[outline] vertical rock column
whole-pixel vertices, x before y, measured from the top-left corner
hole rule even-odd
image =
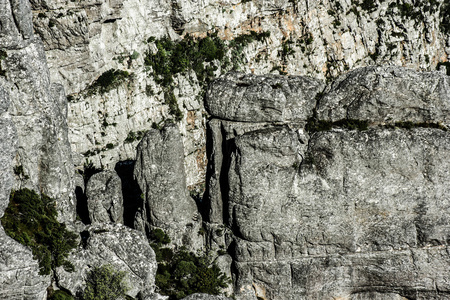
[[[71,223],[75,217],[75,207],[72,182],[73,166],[70,147],[67,136],[67,103],[64,91],[61,85],[51,83],[45,54],[41,39],[33,35],[32,14],[30,5],[28,1],[14,0],[0,1],[0,21],[2,25],[0,31],[1,59],[0,57],[1,70],[0,83],[9,94],[11,104],[8,109],[9,113],[17,131],[17,150],[13,165],[20,172],[16,172],[14,189],[29,188],[44,193],[57,200],[58,217],[60,221]]]
[[[191,249],[199,249],[202,245],[202,237],[197,233],[201,227],[201,219],[195,202],[189,195],[187,191],[182,138],[177,125],[169,124],[160,130],[156,129],[149,130],[138,146],[134,175],[143,193],[144,203],[140,215],[136,219],[136,223],[141,223],[147,232],[155,228],[161,228],[168,234],[174,244],[186,246]]]
[[[6,234],[2,226],[0,226],[0,299],[30,299],[42,300],[46,295],[46,289],[50,284],[50,277],[38,275],[39,269],[38,262],[33,259],[31,251],[27,247],[23,246],[8,236]],[[0,82],[0,168],[3,172],[0,172],[0,217],[2,217],[9,202],[10,191],[13,185],[13,178],[12,165],[14,156],[17,149],[17,133],[8,111],[10,103],[9,95]]]

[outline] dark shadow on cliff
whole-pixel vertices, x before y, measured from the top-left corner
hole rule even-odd
[[[89,214],[87,202],[87,197],[85,192],[87,184],[89,180],[93,175],[102,171],[102,169],[95,167],[92,162],[84,165],[84,170],[79,173],[83,176],[84,186],[85,187],[77,186],[76,185],[75,192],[77,202],[76,209],[77,215],[81,220],[85,224],[91,224],[90,217],[89,219]]]
[[[142,192],[137,182],[134,178],[133,173],[134,172],[135,160],[127,160],[123,161],[119,161],[114,168],[121,180],[122,186],[124,213],[124,225],[129,227],[134,228],[134,221],[137,210],[143,206],[143,200],[141,196]]]
[[[206,190],[202,205],[205,216],[202,214],[203,219],[211,222],[210,214],[214,212],[210,211],[213,209],[212,205],[211,194],[215,191],[211,191],[209,183],[214,175],[215,177],[214,171],[216,163],[213,158],[213,154],[218,155],[222,155],[222,163],[220,166],[220,174],[218,179],[220,188],[220,194],[222,214],[223,222],[225,224],[230,225],[231,217],[229,214],[229,190],[228,173],[230,166],[230,153],[236,150],[234,139],[227,140],[224,138],[220,141],[220,149],[214,149],[213,133],[211,127],[207,126],[206,143],[206,148],[208,160],[206,179]],[[221,124],[221,137],[226,137],[226,132]]]
[[[76,201],[77,199],[76,211],[77,215],[81,220],[86,225],[91,223],[89,217],[89,215],[87,203],[87,198],[84,192],[82,187],[78,186],[77,185],[75,189]]]

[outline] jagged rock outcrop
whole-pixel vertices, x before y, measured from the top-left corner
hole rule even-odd
[[[203,245],[203,238],[198,232],[201,227],[201,217],[198,212],[196,203],[190,196],[187,190],[185,177],[182,139],[178,127],[174,124],[168,124],[160,130],[152,129],[148,131],[138,146],[137,151],[137,158],[134,171],[134,175],[143,193],[144,201],[141,213],[146,232],[152,231],[155,227],[161,228],[169,235],[174,245],[185,245],[192,249],[197,249]]]
[[[253,124],[252,128],[247,122],[214,120],[210,121],[212,141],[209,187],[212,197],[211,221],[221,219],[217,211],[221,211],[225,225],[232,230],[235,242],[225,243],[234,260],[235,290],[238,299],[315,299],[334,298],[357,299],[398,299],[402,297],[446,299],[450,294],[450,282],[443,276],[450,260],[448,253],[447,237],[450,229],[447,222],[450,188],[447,182],[450,150],[450,135],[446,128],[450,98],[448,91],[449,77],[439,73],[419,73],[406,69],[390,67],[355,69],[329,85],[316,106],[314,93],[308,96],[312,104],[302,122]],[[359,118],[369,121],[369,130],[350,130],[337,123],[332,128],[331,121]],[[330,128],[324,131],[306,131],[304,125],[314,117],[313,108],[317,111],[316,117],[328,120]],[[213,83],[206,101],[221,101],[223,79]],[[257,89],[258,81],[249,80],[234,89]],[[237,96],[235,101],[243,108],[255,100]],[[401,128],[403,122],[411,121],[408,128]],[[245,116],[245,112],[239,111],[234,115]],[[424,128],[430,124],[435,124],[437,128]],[[233,90],[228,95],[239,94]],[[309,103],[300,98],[301,103]]]
[[[322,81],[308,77],[302,77],[294,76],[286,78],[284,76],[274,75],[258,76],[232,72],[216,80],[214,85],[207,94],[205,104],[206,108],[210,114],[217,118],[226,120],[257,123],[258,122],[287,122],[304,121],[310,116],[315,103],[314,99],[318,92],[323,91],[324,85]]]
[[[1,165],[2,173],[0,183],[1,188],[0,201],[0,217],[9,203],[10,190],[27,187],[47,194],[55,199],[60,220],[66,222],[71,222],[75,216],[75,210],[71,180],[73,169],[70,146],[67,137],[66,108],[65,97],[60,85],[51,84],[42,42],[33,35],[31,7],[28,1],[9,0],[0,2],[0,19],[2,25],[0,31],[0,119]],[[51,283],[50,276],[40,276],[37,260],[33,259],[30,249],[21,245],[6,235],[2,227],[0,230],[0,299],[30,299],[43,300],[47,294],[47,288]]]
[[[208,194],[210,202],[210,211],[209,215],[211,223],[222,223],[223,218],[227,213],[223,210],[224,201],[221,189],[229,190],[226,181],[221,182],[221,177],[225,171],[222,166],[228,166],[228,159],[222,156],[233,146],[223,141],[233,140],[235,136],[266,127],[270,127],[274,124],[297,123],[304,125],[313,112],[316,102],[316,96],[323,91],[325,85],[321,80],[304,77],[285,77],[277,75],[267,75],[263,76],[245,75],[238,73],[231,73],[217,80],[210,87],[207,94],[205,106],[215,118],[208,123],[210,131],[211,145],[209,160]],[[233,122],[228,120],[238,121]]]
[[[87,205],[89,213],[90,222],[95,223],[123,223],[123,216],[124,212],[121,179],[114,171],[104,171],[91,176],[86,186]]]
[[[46,294],[46,289],[50,284],[50,276],[40,276],[38,262],[34,260],[30,249],[21,245],[6,234],[2,226],[0,226],[0,299],[30,299],[41,300],[45,298]],[[2,217],[9,202],[10,192],[13,185],[14,179],[12,170],[14,157],[17,149],[17,133],[8,111],[11,102],[8,91],[0,84],[0,146],[0,168],[2,171],[0,175],[0,217]]]
[[[85,279],[88,272],[94,267],[98,267],[102,265],[111,265],[115,270],[124,271],[127,275],[127,282],[130,289],[127,294],[134,297],[140,292],[144,300],[152,296],[154,291],[154,283],[157,266],[154,252],[150,246],[144,234],[138,231],[131,229],[120,224],[95,224],[87,227],[82,233],[82,247],[72,254],[69,258],[75,267],[75,272],[71,273],[65,271],[62,267],[58,269],[57,274],[58,284],[63,288],[67,289],[74,295],[83,290],[85,286]]]
[[[362,120],[369,120],[374,123],[384,124],[399,121],[408,121],[416,123],[423,122],[439,122],[450,126],[450,79],[445,72],[422,73],[396,67],[376,66],[362,69],[357,72],[350,72],[333,82],[326,91],[326,96],[319,101],[317,109],[318,118],[322,120],[335,121],[346,118]]]
[[[16,179],[13,188],[30,188],[43,192],[57,200],[60,221],[71,222],[75,216],[72,182],[73,166],[71,159],[71,150],[68,142],[67,119],[67,105],[63,89],[60,85],[51,83],[43,46],[41,40],[33,35],[32,17],[30,4],[26,1],[11,1],[2,2],[1,16],[3,25],[0,40],[2,46],[0,83],[9,95],[11,103],[9,113],[17,131],[17,152],[13,163],[16,168]]]
[[[47,293],[47,288],[50,284],[51,280],[49,275],[39,275],[39,266],[37,261],[33,257],[30,249],[20,244],[5,234],[3,227],[0,227],[0,299],[20,299],[41,300],[46,299]],[[3,209],[0,214],[3,215]]]
[[[172,118],[163,85],[159,84],[144,62],[146,53],[157,51],[156,43],[151,37],[161,38],[167,35],[174,42],[185,36],[203,37],[214,31],[225,41],[237,40],[238,48],[227,54],[245,73],[305,75],[330,79],[358,67],[379,64],[401,65],[421,70],[434,70],[439,62],[448,62],[450,53],[450,43],[448,25],[450,6],[446,0],[428,1],[397,0],[357,1],[340,0],[332,1],[284,0],[273,2],[259,0],[247,1],[210,1],[206,2],[137,0],[106,2],[65,1],[53,0],[49,1],[32,1],[35,30],[43,39],[50,68],[52,81],[62,83],[69,95],[69,134],[77,167],[82,168],[86,158],[96,165],[112,170],[117,162],[136,158],[134,149],[142,135],[135,139],[138,133],[147,130],[152,122],[158,124]],[[202,105],[202,84],[191,69],[184,74],[174,74],[173,91],[177,101],[176,105],[183,113],[183,119],[179,122],[185,146],[187,184],[191,190],[201,188],[205,178],[205,139],[206,119]],[[86,95],[86,89],[109,69],[125,70],[133,74],[122,84],[101,95]],[[249,42],[242,35],[253,33],[271,32],[269,37]],[[224,73],[226,68],[223,64],[214,74]]]

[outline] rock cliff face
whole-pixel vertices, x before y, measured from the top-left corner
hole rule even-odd
[[[60,86],[50,84],[43,45],[33,34],[31,7],[27,1],[1,1],[0,6],[0,19],[2,25],[0,31],[0,73],[1,157],[2,171],[1,180],[0,217],[9,203],[9,195],[12,188],[29,187],[46,193],[57,199],[57,207],[60,219],[64,221],[71,221],[75,216],[71,180],[73,169],[70,147],[67,139],[66,106],[61,104],[64,96]],[[50,284],[50,276],[38,275],[39,269],[37,261],[33,259],[31,251],[6,235],[2,226],[0,232],[0,298],[5,299],[45,299],[46,289]]]
[[[278,1],[174,1],[134,0],[106,2],[100,1],[32,1],[34,27],[44,43],[52,81],[62,83],[70,99],[68,113],[69,137],[77,168],[82,168],[87,158],[96,166],[113,170],[117,162],[135,158],[135,147],[151,123],[163,123],[167,119],[172,119],[171,109],[165,99],[164,90],[152,74],[153,70],[145,64],[146,54],[158,52],[156,39],[166,36],[175,42],[188,35],[202,38],[213,31],[227,43],[236,42],[238,46],[226,52],[233,64],[244,72],[257,74],[278,73],[331,79],[354,68],[378,64],[405,66],[420,70],[434,70],[439,62],[446,62],[450,53],[450,31],[447,24],[450,6],[445,0],[428,1],[394,0],[358,1],[341,0],[337,1],[282,0]],[[205,134],[206,125],[201,96],[202,82],[193,71],[174,74],[173,91],[176,98],[176,105],[184,114],[178,124],[183,135],[187,184],[190,190],[200,189],[205,180],[206,153]],[[132,75],[112,89],[100,94],[88,93],[90,87],[103,73],[111,69],[127,71]],[[271,33],[263,39],[250,39],[252,33]],[[215,77],[229,69],[222,63],[215,73]]]
[[[371,67],[350,72],[328,86],[323,95],[320,82],[311,85],[310,94],[296,95],[297,103],[303,103],[304,114],[297,113],[298,123],[283,119],[282,113],[287,105],[283,97],[272,97],[274,110],[264,110],[266,117],[254,119],[263,123],[248,125],[246,115],[260,108],[251,103],[264,103],[273,85],[274,77],[228,76],[216,81],[210,87],[206,105],[217,118],[209,122],[213,144],[210,160],[212,168],[209,191],[215,201],[211,203],[211,222],[222,218],[227,227],[231,228],[234,238],[227,250],[233,255],[236,280],[235,290],[240,299],[317,299],[333,298],[354,299],[372,299],[378,295],[383,299],[412,298],[416,299],[447,298],[450,289],[443,267],[449,260],[447,245],[449,230],[447,219],[450,192],[447,180],[449,167],[450,139],[448,130],[449,77],[440,73],[420,73],[395,67]],[[230,101],[241,110],[229,110],[226,121],[214,107],[221,107]],[[330,124],[329,128],[312,128],[313,109],[321,125]],[[292,86],[292,78],[286,78],[280,86]],[[295,78],[296,82],[315,82],[307,78]],[[348,124],[358,118],[359,129]],[[223,86],[229,87],[224,98]]]
[[[178,126],[170,124],[161,129],[152,129],[147,132],[137,149],[137,157],[134,174],[137,181],[142,190],[143,204],[136,215],[136,224],[144,224],[139,229],[147,233],[156,228],[161,228],[168,234],[175,245],[185,245],[192,249],[197,249],[203,246],[202,237],[197,233],[201,227],[201,219],[195,201],[189,196],[186,185],[183,154],[183,145]]]
[[[0,217],[8,204],[11,189],[30,188],[55,198],[60,221],[80,235],[78,248],[69,255],[77,270],[73,274],[57,268],[52,276],[42,276],[30,250],[7,236],[0,225],[0,299],[45,299],[49,285],[75,294],[84,288],[84,279],[92,267],[108,264],[127,273],[130,285],[129,296],[160,300],[155,291],[156,260],[145,234],[158,227],[170,234],[173,248],[183,245],[194,251],[207,248],[223,271],[233,277],[232,291],[237,299],[449,299],[450,295],[448,236],[450,148],[450,85],[448,61],[450,53],[450,4],[443,0],[312,1],[306,0],[249,1],[119,0],[115,1],[41,0],[0,0],[0,169]],[[203,55],[199,64],[178,51],[183,40],[187,43]],[[196,294],[186,299],[222,299],[226,297]]]
[[[79,249],[75,252],[69,258],[75,267],[75,272],[71,273],[65,271],[62,267],[57,270],[57,274],[58,284],[75,295],[84,289],[86,274],[94,267],[98,267],[104,265],[112,265],[115,270],[125,272],[127,283],[129,287],[127,294],[135,297],[139,292],[143,299],[158,299],[153,296],[155,276],[157,267],[154,252],[142,233],[119,224],[95,224],[86,228],[82,235],[83,239]]]

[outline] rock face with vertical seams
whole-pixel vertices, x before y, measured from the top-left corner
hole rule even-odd
[[[1,169],[0,182],[0,217],[8,205],[11,189],[31,188],[55,198],[60,221],[71,222],[75,216],[75,207],[72,195],[71,177],[73,172],[70,146],[67,138],[66,105],[64,92],[60,85],[51,83],[42,42],[33,35],[31,7],[29,1],[13,0],[0,1],[0,141],[1,145],[0,158]],[[33,257],[31,250],[7,236],[2,227],[0,227],[0,299],[45,299],[51,280],[50,276],[40,276],[38,262]]]
[[[447,130],[450,100],[449,88],[450,78],[441,73],[421,73],[397,67],[362,68],[348,73],[329,86],[322,96],[319,83],[316,90],[296,99],[300,103],[313,103],[303,109],[309,112],[295,122],[275,116],[279,110],[261,122],[249,124],[245,116],[257,108],[259,93],[252,93],[252,98],[241,96],[223,98],[223,86],[235,87],[227,91],[228,95],[242,95],[257,90],[265,78],[240,80],[226,76],[210,85],[206,107],[220,107],[225,100],[242,109],[225,117],[212,108],[214,118],[208,123],[211,138],[209,192],[212,200],[210,218],[213,223],[223,221],[232,232],[233,242],[223,241],[234,261],[236,281],[235,290],[239,299],[400,299],[404,297],[418,299],[442,299],[450,297],[450,282],[446,275],[450,261],[447,242],[450,231],[447,217],[450,212],[450,188],[448,181],[450,166],[450,134]],[[332,126],[331,122],[349,118],[368,121],[368,130],[348,129],[343,121]],[[316,119],[331,125],[325,131],[306,131],[304,126],[314,114]],[[273,97],[273,106],[284,107],[282,97]],[[289,77],[281,85],[289,85]]]
[[[192,249],[197,249],[203,245],[203,238],[198,233],[201,226],[201,217],[197,210],[197,205],[187,191],[183,153],[183,144],[178,127],[174,124],[169,124],[161,129],[152,129],[148,131],[138,146],[137,151],[137,158],[134,170],[134,175],[142,191],[144,202],[137,215],[136,223],[145,224],[141,226],[148,232],[156,228],[162,228],[169,236],[175,245],[184,245]]]

